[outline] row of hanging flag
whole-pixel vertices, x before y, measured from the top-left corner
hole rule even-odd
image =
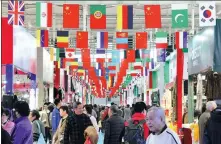
[[[105,49],[108,49],[108,32],[97,32],[96,43],[96,53],[101,54],[105,54]],[[116,37],[115,41],[116,45],[116,49],[134,49],[134,46],[130,47],[128,36],[128,32],[116,32]],[[135,49],[147,49],[148,47],[148,33],[146,32],[136,32],[135,37]],[[61,48],[68,48],[69,46],[69,31],[57,31],[56,43],[56,47]],[[37,47],[49,47],[48,40],[49,42],[49,34],[48,30],[38,30],[37,29],[36,34]],[[168,46],[168,33],[166,32],[156,32],[155,35],[156,39],[155,43],[157,49],[166,49]],[[76,48],[87,48],[89,47],[88,42],[88,32],[84,31],[77,31],[76,36]],[[186,32],[176,32],[175,36],[179,39],[176,42],[176,44],[180,45],[180,48],[186,48],[187,50],[187,37],[188,33]]]
[[[188,4],[171,4],[171,16],[172,28],[187,28],[189,23],[188,18],[189,18],[188,13]],[[212,26],[216,25],[216,7],[215,2],[199,2],[199,25],[202,27],[208,26]],[[63,28],[74,28],[79,29],[80,13],[80,4],[63,4]],[[52,9],[52,3],[40,2],[36,2],[36,27],[52,27],[52,16],[53,18]],[[134,11],[133,5],[117,5],[117,30],[128,29],[133,29],[133,21]],[[15,25],[24,25],[25,9],[25,5],[24,1],[9,0],[8,5],[8,23]],[[90,5],[90,29],[107,29],[106,22],[107,15],[106,12],[106,5]],[[144,5],[145,28],[162,28],[161,11],[161,5]]]

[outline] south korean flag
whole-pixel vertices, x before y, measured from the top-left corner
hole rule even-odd
[[[199,23],[200,27],[213,26],[217,25],[216,24],[216,13],[215,2],[202,2],[204,3],[200,3],[199,6]]]

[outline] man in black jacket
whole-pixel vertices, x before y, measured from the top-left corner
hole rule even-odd
[[[64,144],[84,144],[85,141],[84,136],[84,131],[88,126],[92,126],[91,120],[90,119],[87,115],[83,113],[83,105],[79,102],[77,102],[74,108],[74,114],[67,119],[67,122],[66,127],[64,133]]]
[[[203,140],[203,144],[221,144],[221,107],[216,108],[214,111],[211,112],[211,116],[205,128]]]
[[[118,113],[118,106],[116,105],[112,105],[109,110],[109,114],[110,118],[108,119],[107,120],[105,125],[105,129],[104,144],[120,144],[122,140],[122,138],[124,134],[124,119],[116,113]]]

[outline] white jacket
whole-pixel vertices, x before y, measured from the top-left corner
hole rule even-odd
[[[181,144],[181,142],[178,136],[175,132],[168,128],[166,128],[162,133],[158,135],[150,134],[147,139],[146,144]]]

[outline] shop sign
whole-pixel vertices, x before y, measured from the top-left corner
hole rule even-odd
[[[194,36],[190,41],[189,39],[188,46],[189,51],[188,55],[189,59],[188,60],[188,73],[189,75],[196,74],[209,68],[213,66],[213,61],[214,43],[214,29],[212,26],[211,28],[207,28],[203,30],[198,34]]]

